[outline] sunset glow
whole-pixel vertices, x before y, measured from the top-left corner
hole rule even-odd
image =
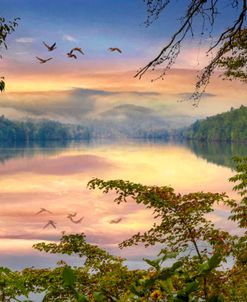
[[[152,211],[131,201],[120,205],[114,204],[115,193],[104,194],[98,191],[90,191],[86,184],[93,178],[127,180],[148,185],[171,186],[182,195],[191,192],[225,192],[230,196],[237,196],[228,180],[234,173],[227,160],[233,155],[226,151],[220,160],[204,146],[194,147],[187,144],[149,141],[147,132],[167,130],[168,134],[188,126],[198,120],[247,104],[246,85],[238,81],[223,81],[222,71],[216,70],[197,107],[188,99],[195,90],[195,85],[199,73],[210,60],[212,53],[205,53],[212,40],[201,41],[200,31],[181,46],[181,52],[172,69],[161,80],[162,64],[155,70],[148,70],[141,78],[135,77],[138,70],[156,57],[171,37],[175,27],[174,22],[185,5],[183,1],[178,2],[167,17],[163,15],[148,28],[145,24],[147,13],[142,0],[92,0],[88,1],[76,0],[2,0],[2,14],[8,21],[20,16],[16,30],[7,37],[8,50],[2,49],[0,64],[6,87],[0,95],[0,118],[17,121],[40,122],[50,120],[62,123],[74,130],[80,127],[91,134],[84,141],[78,136],[79,143],[69,142],[63,133],[60,146],[56,140],[40,144],[26,136],[29,130],[25,130],[26,145],[14,143],[11,147],[0,146],[0,240],[0,261],[18,269],[31,263],[30,258],[38,266],[45,263],[45,256],[32,249],[33,244],[42,241],[49,242],[58,241],[62,233],[85,233],[90,243],[97,244],[115,254],[126,255],[133,268],[138,267],[137,262],[147,255],[158,251],[158,247],[130,249],[125,253],[118,248],[118,244],[135,233],[147,230],[153,223]],[[221,203],[209,217],[216,225],[234,233],[235,224],[226,220],[230,212]],[[142,134],[145,141],[128,139],[135,131]],[[77,220],[83,218],[80,222],[74,223],[67,216],[75,211]],[[54,265],[58,259],[54,256],[48,259],[47,266]],[[84,52],[74,51],[76,58],[67,55],[76,47]],[[49,45],[56,43],[56,49],[49,51],[45,43]],[[42,207],[52,212],[37,213]],[[220,32],[218,24],[214,33],[217,38]],[[51,220],[56,226],[46,225]],[[122,51],[109,51],[113,47]]]

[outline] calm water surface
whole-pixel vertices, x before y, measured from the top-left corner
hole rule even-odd
[[[42,241],[51,241],[60,239],[62,231],[69,233],[85,233],[90,243],[98,244],[112,253],[127,257],[127,263],[130,268],[142,267],[142,257],[155,256],[159,248],[155,247],[147,249],[142,247],[119,250],[117,244],[137,232],[145,230],[152,225],[153,219],[151,213],[143,207],[130,202],[122,205],[117,205],[113,203],[114,194],[103,195],[100,191],[88,191],[87,186],[88,181],[94,177],[105,179],[123,179],[150,185],[172,185],[176,191],[182,193],[199,191],[226,192],[233,197],[232,184],[227,181],[233,174],[231,158],[232,154],[247,155],[247,146],[242,146],[189,144],[185,145],[176,143],[158,142],[125,141],[119,142],[101,142],[85,142],[63,146],[56,145],[25,147],[0,147],[0,241],[0,266],[7,266],[17,270],[31,265],[38,267],[55,265],[60,258],[71,264],[79,264],[80,260],[75,257],[54,256],[41,253],[32,249],[33,244]],[[217,225],[234,232],[236,227],[225,219],[229,213],[225,207],[218,206],[215,211],[210,217]],[[65,216],[74,212],[78,213],[75,219],[84,217],[81,223],[74,224]],[[56,228],[51,227],[43,228],[50,219],[56,222]],[[36,214],[41,208],[45,208],[52,212]],[[118,224],[109,224],[110,220],[122,218]]]

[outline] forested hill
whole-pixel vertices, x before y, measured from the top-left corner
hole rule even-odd
[[[197,121],[184,131],[183,136],[184,138],[189,139],[203,141],[216,141],[239,142],[247,142],[247,107],[243,106],[237,109],[232,109],[228,112],[209,117],[204,120]]]
[[[123,123],[114,123],[110,121],[98,120],[83,120],[81,125],[66,124],[50,120],[39,120],[17,121],[10,120],[3,116],[0,116],[0,143],[11,143],[15,142],[20,143],[34,142],[63,141],[100,138],[131,138],[154,139],[154,138],[161,139],[169,139],[169,134],[166,123],[162,126],[150,123],[137,124],[133,118],[133,123],[129,122],[127,125]]]
[[[63,124],[56,121],[45,120],[37,121],[31,121],[33,120],[25,121],[12,121],[8,119],[3,116],[0,116],[0,143],[25,143],[35,141],[64,141],[72,139],[88,139],[89,137],[88,129],[84,127],[75,125]]]

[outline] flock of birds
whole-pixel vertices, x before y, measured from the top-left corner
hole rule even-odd
[[[72,222],[75,224],[81,223],[84,218],[85,217],[82,217],[77,220],[76,220],[73,218],[77,215],[76,211],[75,213],[71,213],[67,215],[67,218]],[[44,229],[50,226],[54,228],[56,228],[56,222],[53,220],[48,220],[47,224],[43,227]],[[45,212],[50,214],[54,214],[52,212],[44,208],[40,208],[40,210],[35,214],[38,215]]]
[[[84,218],[85,217],[82,217],[77,220],[74,219],[76,218],[73,218],[77,216],[77,213],[76,212],[72,213],[69,213],[67,216],[67,217],[72,223],[77,224],[81,223]],[[48,222],[44,225],[43,229],[48,228],[46,227],[51,227],[56,228],[56,224],[58,224],[53,220],[48,220]],[[40,208],[40,210],[35,214],[38,215],[45,212],[45,213],[52,214],[53,214],[52,212],[44,208]],[[119,223],[122,219],[123,218],[115,218],[117,219],[113,219],[107,222],[111,223],[109,224],[115,224]]]
[[[81,54],[84,55],[84,53],[80,47],[74,47],[67,53],[67,57],[77,59],[77,55],[74,53],[76,52]],[[46,44],[48,43],[43,42],[44,45],[50,52],[56,49],[56,42],[51,45]],[[41,64],[43,64],[47,62],[48,61],[53,59],[52,57],[45,59],[41,58],[36,56],[36,57],[40,63]],[[112,52],[117,52],[122,53],[121,49],[120,49],[116,47],[110,47],[108,50]]]
[[[67,53],[67,57],[77,59],[77,53],[79,53],[84,56],[84,53],[80,47],[74,47]],[[67,217],[72,223],[77,224],[81,223],[84,218],[85,217],[82,217],[77,220],[73,217],[77,216],[77,215],[76,211],[75,213],[68,213]],[[58,224],[53,220],[48,220],[48,222],[44,225],[43,229],[50,227],[56,228],[56,224]],[[44,46],[46,47],[48,51],[52,51],[56,49],[56,42],[51,45],[49,45],[43,41]],[[46,59],[41,58],[36,56],[36,57],[40,64],[43,64],[53,59],[54,58],[50,57]],[[44,208],[40,208],[40,210],[35,214],[38,215],[45,212],[50,214],[54,214],[52,212]],[[107,221],[111,224],[117,224],[123,219],[121,218],[118,218]],[[107,50],[109,51],[122,53],[122,50],[116,47],[111,47]]]

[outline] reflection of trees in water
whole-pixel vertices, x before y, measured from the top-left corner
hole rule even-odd
[[[170,142],[168,140],[158,139],[123,139],[97,138],[98,139],[80,140],[54,141],[41,141],[25,143],[4,143],[0,144],[0,164],[5,162],[14,158],[31,158],[37,155],[58,155],[65,150],[71,148],[93,147],[101,145],[109,146],[110,149],[114,144],[126,144],[145,145],[167,144]]]
[[[184,142],[178,141],[173,141],[156,139],[148,140],[141,139],[125,140],[98,139],[94,140],[70,141],[59,142],[57,141],[52,141],[23,144],[16,144],[0,145],[0,164],[14,158],[29,158],[38,155],[58,155],[66,149],[71,148],[92,147],[100,145],[109,145],[109,148],[116,143],[126,143],[138,145],[148,145],[152,146],[161,145],[167,144],[168,145],[184,145],[188,147],[198,156],[205,159],[209,162],[228,167],[233,168],[234,164],[232,160],[233,155],[242,157],[247,155],[247,144],[222,143],[210,142],[188,141]]]
[[[57,155],[67,149],[72,148],[77,148],[97,145],[101,142],[90,140],[84,139],[86,140],[77,140],[55,141],[41,141],[25,143],[4,143],[0,144],[0,164],[5,162],[14,158],[29,158],[33,157],[37,155]]]
[[[54,155],[58,154],[65,149],[69,147],[71,143],[67,142],[56,142],[51,141],[49,142],[41,142],[25,144],[1,144],[0,147],[0,163],[4,163],[9,160],[15,158],[20,158],[33,157],[33,156],[41,154]]]
[[[235,166],[233,161],[232,158],[234,156],[238,156],[242,157],[247,155],[247,145],[245,144],[230,143],[216,142],[203,142],[195,141],[191,140],[186,142],[186,145],[192,149],[192,150],[196,155],[205,159],[209,162],[211,162],[219,165],[228,167],[232,168]]]

